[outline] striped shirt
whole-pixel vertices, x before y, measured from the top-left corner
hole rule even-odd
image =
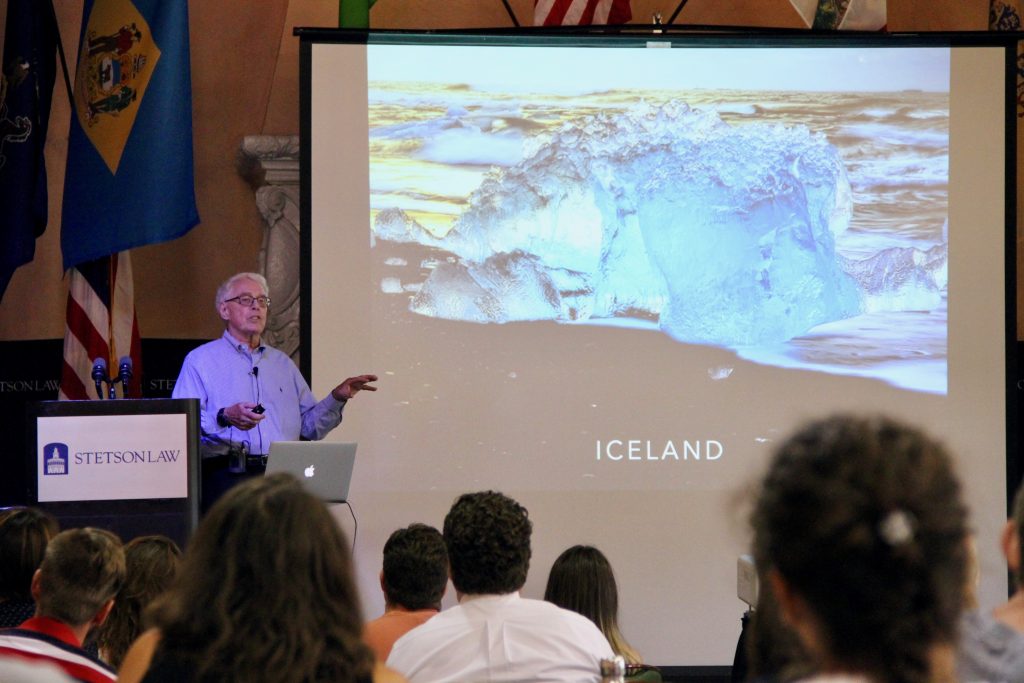
[[[18,628],[12,629],[0,630],[0,659],[9,657],[37,661],[46,661],[56,665],[72,678],[83,683],[115,683],[116,673],[97,659],[89,655],[81,648],[81,644],[70,628],[61,622],[47,617],[34,617],[22,623]]]

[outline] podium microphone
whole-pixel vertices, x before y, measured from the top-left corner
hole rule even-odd
[[[133,376],[133,366],[131,356],[122,356],[119,362],[119,368],[118,381],[122,382],[123,389],[127,389],[127,385]]]
[[[98,398],[102,400],[103,396],[102,382],[108,381],[107,374],[107,363],[105,359],[101,357],[97,357],[93,362],[91,376],[95,383]]]

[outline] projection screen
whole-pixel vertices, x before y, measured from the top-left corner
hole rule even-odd
[[[553,558],[573,543],[595,544],[610,558],[619,582],[622,631],[648,661],[665,667],[730,665],[746,606],[736,598],[736,557],[748,551],[747,508],[752,488],[778,441],[804,420],[838,411],[881,412],[923,425],[954,450],[978,537],[983,608],[1006,598],[1006,570],[996,542],[1005,514],[1007,431],[1007,256],[1015,215],[1006,144],[1012,139],[1006,46],[946,37],[795,38],[698,36],[460,35],[302,31],[303,366],[318,397],[353,373],[378,373],[379,392],[357,396],[331,439],[360,443],[351,499],[359,521],[355,560],[367,618],[383,612],[378,577],[382,545],[392,530],[418,520],[438,527],[457,494],[495,488],[525,504],[534,523],[533,556],[524,596],[541,597]]]

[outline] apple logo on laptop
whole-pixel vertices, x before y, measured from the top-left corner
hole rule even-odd
[[[315,465],[310,465],[304,469],[304,476],[307,478],[311,478],[315,476]]]

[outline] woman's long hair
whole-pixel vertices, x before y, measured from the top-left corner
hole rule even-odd
[[[0,510],[0,602],[15,599],[32,600],[30,587],[32,578],[42,561],[49,541],[59,532],[58,522],[51,514],[29,506]]]
[[[177,574],[181,561],[181,550],[172,539],[160,535],[136,537],[124,547],[126,566],[126,580],[116,597],[114,606],[106,620],[97,631],[95,640],[105,661],[114,668],[119,667],[129,647],[142,631],[142,613],[154,600],[168,589]]]
[[[369,680],[373,667],[373,654],[361,641],[362,620],[345,536],[323,503],[304,491],[291,475],[277,474],[250,480],[234,488],[212,507],[187,549],[183,565],[172,590],[154,606],[152,624],[163,632],[157,655],[194,664],[195,681],[245,681],[266,683]]]
[[[617,586],[610,563],[601,551],[591,546],[576,545],[564,551],[555,561],[549,574],[544,599],[561,607],[578,613],[590,619],[603,633],[616,654],[621,655],[629,665],[642,664],[640,656],[623,637],[617,624],[618,602]]]
[[[953,645],[962,604],[966,567],[967,513],[949,455],[941,445],[918,430],[885,417],[839,416],[809,423],[780,446],[764,481],[752,515],[755,554],[761,575],[776,572],[813,613],[819,643],[814,653],[842,671],[862,673],[885,683],[923,683],[934,680],[936,648]]]

